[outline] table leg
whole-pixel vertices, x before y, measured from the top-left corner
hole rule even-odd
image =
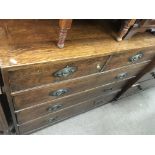
[[[59,37],[57,45],[59,48],[63,48],[64,47],[64,43],[66,39],[67,35],[67,31],[71,28],[72,23],[72,19],[62,19],[60,20],[59,21],[59,25],[60,29],[59,33]]]

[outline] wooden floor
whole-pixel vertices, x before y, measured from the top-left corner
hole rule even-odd
[[[56,61],[58,60],[63,61],[67,59],[72,60],[78,58],[96,57],[97,56],[107,55],[110,53],[118,52],[123,50],[138,49],[142,47],[148,46],[155,46],[155,37],[150,34],[146,33],[134,36],[130,41],[126,41],[118,42],[115,40],[113,31],[110,31],[111,28],[108,26],[104,20],[99,20],[98,22],[94,22],[94,20],[74,20],[73,22],[72,29],[69,31],[66,43],[64,49],[59,49],[56,44],[58,37],[58,33],[59,29],[58,24],[58,20],[1,20],[0,25],[0,66],[2,67],[24,65],[35,63],[45,62],[50,61]]]

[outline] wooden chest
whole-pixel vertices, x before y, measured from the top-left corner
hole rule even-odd
[[[87,21],[81,21],[74,24],[64,49],[58,49],[54,41],[55,36],[58,36],[58,30],[54,23],[58,21],[46,20],[36,20],[35,22],[32,20],[23,20],[15,21],[4,21],[10,33],[6,33],[5,26],[2,25],[4,32],[0,34],[2,39],[0,42],[1,48],[0,52],[1,56],[0,60],[5,92],[6,92],[14,123],[17,134],[27,134],[56,123],[63,120],[107,103],[113,100],[115,97],[130,80],[133,79],[151,62],[155,55],[155,39],[152,35],[146,34],[138,35],[129,41],[124,41],[120,43],[114,40],[104,29],[104,25],[96,24],[88,24]],[[87,29],[83,28],[87,25]]]

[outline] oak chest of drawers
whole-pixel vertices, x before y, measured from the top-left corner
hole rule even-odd
[[[88,26],[87,30],[82,28],[88,23],[82,22],[80,26],[75,24],[71,34],[65,44],[65,48],[61,49],[58,49],[53,38],[49,35],[52,31],[53,36],[57,36],[58,31],[56,27],[51,25],[51,20],[42,21],[38,20],[33,24],[34,21],[28,20],[29,21],[20,20],[22,21],[5,22],[10,33],[5,34],[5,27],[2,26],[4,32],[1,37],[1,55],[0,61],[1,65],[1,72],[3,77],[4,89],[4,93],[6,93],[11,111],[14,124],[17,134],[27,134],[65,119],[78,114],[84,112],[112,101],[115,97],[129,81],[137,77],[141,71],[149,65],[155,56],[155,39],[152,35],[146,34],[138,35],[129,41],[124,41],[120,43],[116,41],[108,34],[103,29],[104,27],[97,24],[92,24]],[[149,81],[153,79],[148,72]],[[91,31],[92,36],[88,35],[85,31],[89,32]],[[41,26],[44,26],[44,33],[41,29]],[[27,28],[31,26],[32,30]],[[74,38],[76,34],[78,39]],[[35,28],[36,22],[38,26]],[[18,26],[16,25],[20,25],[20,31]],[[16,24],[18,22],[21,24]]]

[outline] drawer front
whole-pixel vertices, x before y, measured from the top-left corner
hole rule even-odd
[[[57,82],[61,81],[78,77],[85,76],[91,74],[93,74],[99,72],[106,62],[108,57],[102,57],[98,58],[92,58],[78,61],[70,62],[65,62],[57,64],[52,63],[35,65],[31,65],[28,67],[23,68],[25,69],[16,69],[12,68],[8,71],[10,84],[11,90],[14,91],[12,92],[34,87],[41,85]]]
[[[114,92],[114,91],[109,92],[111,93],[105,93],[106,90],[112,89],[116,92],[120,91],[122,89],[118,89],[124,85],[126,81],[124,81],[119,84],[121,85],[112,85],[116,87],[115,88],[111,86],[105,88],[103,87],[98,88],[74,95],[61,99],[60,99],[50,102],[33,107],[21,111],[17,111],[16,114],[16,115],[18,122],[18,124],[21,124],[26,122],[48,114],[53,113],[57,111],[59,111],[65,108],[67,108],[74,105],[78,104],[85,101],[89,100],[98,96],[108,95]]]
[[[34,120],[30,122],[28,122],[19,126],[19,130],[21,134],[26,134],[26,133],[34,131],[34,130],[48,126],[65,119],[70,117],[84,112],[101,105],[105,104],[109,102],[113,99],[116,94],[117,93],[115,93],[108,96],[101,96],[96,98],[79,104],[65,109],[51,114],[41,118]]]
[[[126,67],[112,71],[108,72],[101,73],[85,77],[77,79],[65,81],[66,82],[59,83],[46,87],[39,88],[21,92],[13,93],[12,94],[15,107],[18,107],[20,104],[25,105],[31,103],[37,102],[57,99],[62,97],[70,95],[76,93],[84,91],[90,89],[100,86],[110,83],[123,80],[129,78],[130,78],[136,75],[148,64],[146,63],[143,64],[133,65],[129,67]]]
[[[149,60],[153,60],[152,59],[155,55],[155,49],[149,49],[151,50],[145,49],[147,50],[144,49],[140,50],[133,50],[133,51],[120,54],[121,53],[115,54],[111,57],[111,59],[107,65],[107,66],[103,69],[108,70],[115,68],[118,68],[124,66],[133,64],[138,63]]]
[[[144,75],[138,82],[141,82],[152,79],[154,78],[155,80],[155,69],[150,72]]]

